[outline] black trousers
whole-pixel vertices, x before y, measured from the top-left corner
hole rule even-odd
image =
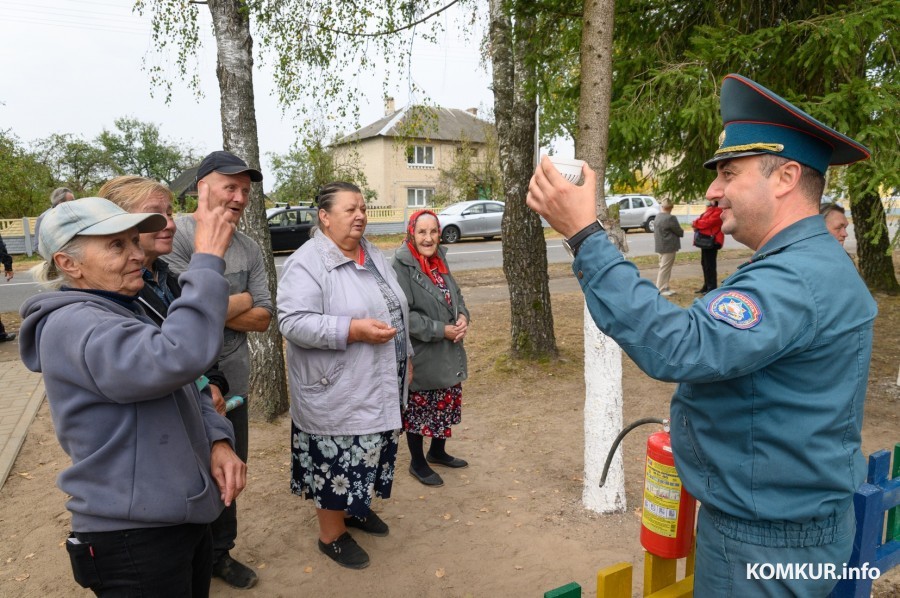
[[[210,528],[208,524],[184,524],[173,526],[135,529],[106,532],[73,533],[86,549],[79,557],[72,557],[73,572],[82,585],[89,588],[98,596],[105,598],[121,598],[141,596],[162,596],[203,598],[209,595],[213,558]]]
[[[234,548],[237,534],[237,506],[234,499],[230,506],[226,507],[219,516],[211,525],[213,541],[214,558],[217,560]],[[235,452],[240,459],[246,463],[248,458],[248,406],[246,402],[242,405],[228,412],[226,416],[233,425],[235,437]]]
[[[718,287],[717,276],[717,255],[718,249],[714,248],[708,249],[701,249],[701,265],[703,273],[704,282],[703,287],[706,291],[710,291]]]

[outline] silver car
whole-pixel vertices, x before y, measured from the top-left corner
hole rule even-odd
[[[607,208],[618,204],[620,226],[625,231],[631,228],[642,228],[648,232],[653,232],[655,227],[655,219],[661,210],[655,198],[645,195],[632,195],[612,195],[606,197]]]
[[[441,239],[443,243],[450,244],[457,242],[460,238],[477,237],[482,237],[489,240],[501,234],[501,226],[504,210],[504,203],[490,200],[478,200],[461,202],[450,205],[438,214],[442,230]]]

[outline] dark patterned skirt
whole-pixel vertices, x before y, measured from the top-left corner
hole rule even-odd
[[[399,437],[399,430],[362,435],[347,435],[335,436],[308,434],[300,430],[292,421],[291,435],[292,472],[290,486],[293,493],[314,501],[316,508],[343,511],[358,517],[366,517],[370,510],[371,497],[390,498]]]
[[[449,388],[419,391],[409,391],[408,405],[403,415],[403,421],[404,431],[420,435],[441,439],[451,438],[452,433],[451,426],[459,424],[461,420],[461,384],[457,384]]]

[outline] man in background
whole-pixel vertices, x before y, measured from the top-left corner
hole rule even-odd
[[[62,187],[54,190],[50,196],[51,209],[64,202],[71,201],[75,199],[73,192],[69,188]],[[35,229],[33,239],[33,250],[36,254],[38,250],[39,229],[41,222],[48,209],[38,216],[35,223]]]
[[[655,219],[654,237],[655,241],[655,250],[659,255],[659,268],[656,285],[661,295],[667,297],[675,294],[669,287],[670,278],[677,251],[679,250],[684,232],[676,217],[672,215],[673,203],[669,200],[663,200],[660,205],[661,211]]]
[[[243,397],[244,403],[225,414],[233,424],[235,435],[235,452],[246,463],[248,456],[248,405],[250,362],[247,332],[264,332],[268,327],[274,310],[269,291],[262,252],[256,242],[241,232],[236,232],[224,258],[226,264],[224,275],[229,283],[229,300],[223,349],[218,359],[218,365],[230,388],[225,396],[213,382],[210,387],[217,410],[224,414],[226,400],[236,396]],[[211,208],[222,206],[230,216],[231,221],[236,227],[249,201],[251,182],[262,182],[262,174],[231,153],[223,151],[215,151],[205,157],[198,168],[197,177],[209,185],[209,204]],[[236,501],[232,502],[212,525],[214,548],[213,576],[220,578],[233,587],[246,589],[255,586],[258,577],[253,570],[230,556],[237,534]],[[177,217],[172,253],[162,257],[176,276],[187,270],[193,251],[196,224],[192,214]]]
[[[848,235],[847,230],[849,222],[845,214],[845,209],[837,203],[826,203],[820,209],[820,213],[825,220],[826,227],[831,235],[843,246]]]

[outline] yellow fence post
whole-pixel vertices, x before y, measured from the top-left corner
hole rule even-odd
[[[632,594],[632,586],[633,568],[630,563],[619,563],[600,570],[597,575],[597,598],[630,598]]]
[[[677,559],[668,559],[657,556],[645,551],[644,554],[644,573],[643,596],[648,596],[653,593],[675,583],[676,579],[676,571]]]

